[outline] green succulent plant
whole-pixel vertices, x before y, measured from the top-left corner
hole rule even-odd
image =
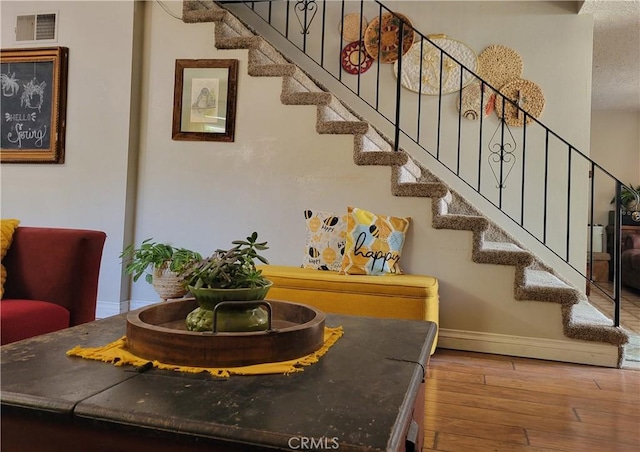
[[[144,273],[146,282],[151,283],[153,278],[150,268],[161,268],[165,265],[171,271],[178,273],[182,272],[187,266],[202,259],[202,254],[185,248],[180,248],[164,243],[156,243],[152,238],[148,238],[137,248],[132,244],[126,247],[119,257],[121,258],[126,265],[124,270],[126,274],[133,275],[133,281],[136,282]]]
[[[196,288],[213,288],[232,289],[265,287],[271,282],[263,276],[261,270],[256,269],[255,260],[268,264],[268,260],[258,253],[268,249],[267,242],[258,242],[258,232],[254,232],[244,240],[232,240],[233,247],[227,250],[221,249],[216,250],[211,256],[192,263],[185,268],[181,273],[187,285]]]

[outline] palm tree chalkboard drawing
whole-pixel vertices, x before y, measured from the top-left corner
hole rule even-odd
[[[8,97],[12,97],[18,93],[19,89],[19,80],[15,78],[15,72],[11,73],[7,72],[7,74],[0,74],[1,86],[3,96]]]
[[[46,82],[44,81],[37,85],[37,81],[33,78],[27,85],[23,85],[24,90],[21,96],[21,105],[27,108],[36,109],[40,112],[42,105],[44,101],[44,90],[46,86]],[[37,103],[32,104],[34,96],[38,96]]]

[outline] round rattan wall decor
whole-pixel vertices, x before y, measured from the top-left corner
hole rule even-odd
[[[502,95],[496,95],[495,106],[495,110],[498,117],[504,118],[506,123],[511,126],[523,126],[524,122],[525,114],[506,99],[509,99],[519,106],[522,110],[526,111],[526,124],[530,123],[535,118],[539,118],[544,108],[545,100],[542,89],[538,85],[531,81],[523,79],[516,79],[502,87],[500,91],[506,98],[503,102]]]
[[[429,35],[429,40],[421,39],[422,43],[416,42],[402,59],[402,73],[401,82],[403,86],[412,91],[428,95],[438,95],[442,88],[442,95],[455,92],[460,90],[460,79],[462,70],[462,87],[467,85],[475,78],[470,71],[476,72],[478,62],[478,58],[475,52],[465,43],[449,38],[444,35]],[[440,48],[468,69],[463,71],[459,64],[440,50]],[[394,62],[394,75],[398,77],[398,62]],[[441,56],[444,56],[441,64]]]
[[[365,50],[362,41],[348,43],[341,52],[341,63],[342,67],[347,73],[355,75],[365,73],[372,65],[374,60]]]
[[[478,58],[478,75],[493,87],[499,90],[507,83],[513,80],[521,78],[523,73],[523,62],[521,56],[514,50],[508,47],[501,45],[491,45],[481,52]]]
[[[484,85],[484,89],[481,88],[481,82],[475,81],[462,89],[457,105],[461,112],[462,117],[469,120],[475,121],[479,119],[482,111],[484,117],[486,117],[492,113],[494,109],[496,96],[494,91],[486,85]]]
[[[391,64],[398,59],[400,47],[403,55],[407,53],[411,47],[414,41],[414,31],[411,23],[407,17],[399,13],[385,13],[380,16],[375,17],[369,24],[365,32],[364,40],[366,52],[374,59],[379,59],[381,63]],[[402,22],[405,22],[402,26],[402,40],[400,37],[400,30]]]
[[[349,13],[344,16],[342,21],[339,25],[344,40],[348,42],[360,41],[364,35],[368,25],[368,22],[366,18],[357,13]]]

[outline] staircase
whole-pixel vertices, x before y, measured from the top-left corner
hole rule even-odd
[[[282,77],[281,102],[286,105],[313,105],[317,106],[316,131],[320,134],[353,134],[353,160],[358,165],[382,165],[391,167],[391,191],[393,195],[431,199],[433,218],[432,228],[471,231],[473,243],[472,260],[477,263],[511,266],[515,267],[514,299],[559,303],[561,307],[564,335],[569,338],[612,344],[619,349],[618,367],[622,364],[628,334],[621,328],[612,326],[612,321],[589,304],[585,294],[556,272],[494,222],[488,218],[403,149],[395,150],[391,140],[365,120],[284,56],[270,44],[228,11],[211,0],[184,1],[183,21],[187,23],[215,22],[215,46],[219,49],[248,49],[248,74],[255,77]]]

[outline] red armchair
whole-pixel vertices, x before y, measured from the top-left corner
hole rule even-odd
[[[1,345],[95,320],[98,282],[101,260],[106,234],[100,231],[56,228],[26,227],[18,227],[14,232],[12,244],[2,262],[8,272],[3,298],[0,302],[0,327]]]

